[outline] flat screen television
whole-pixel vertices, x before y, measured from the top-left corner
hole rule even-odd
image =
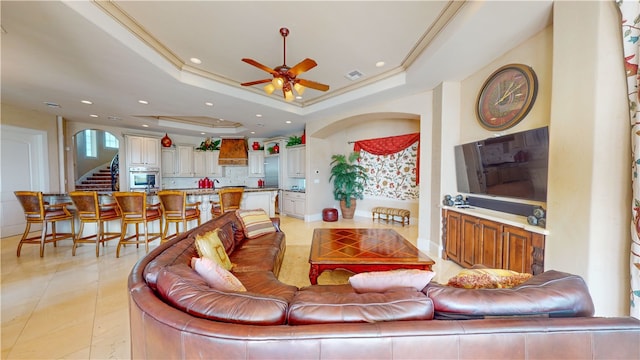
[[[547,194],[549,141],[548,127],[543,127],[455,146],[455,160],[458,191],[462,193],[504,197],[546,202]]]

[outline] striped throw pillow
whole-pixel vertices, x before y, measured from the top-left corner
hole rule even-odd
[[[267,234],[277,232],[270,218],[263,209],[256,209],[254,210],[236,210],[237,217],[241,220],[246,238],[251,239]]]

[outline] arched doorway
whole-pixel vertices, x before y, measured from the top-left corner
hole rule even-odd
[[[119,141],[117,137],[109,132],[97,129],[86,129],[76,133],[73,137],[74,147],[74,181],[76,190],[115,191],[119,190]]]

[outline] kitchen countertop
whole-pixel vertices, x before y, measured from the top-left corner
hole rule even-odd
[[[217,194],[220,189],[227,188],[233,188],[233,186],[228,186],[214,189],[205,188],[207,189],[199,188],[191,188],[169,189],[164,190],[174,190],[185,191],[189,195],[204,195]],[[272,187],[243,187],[245,192],[277,191],[281,189]],[[68,193],[44,193],[43,196],[46,197],[69,197]],[[112,196],[112,192],[98,192],[98,196]],[[148,195],[157,195],[158,190],[155,190],[148,193]]]

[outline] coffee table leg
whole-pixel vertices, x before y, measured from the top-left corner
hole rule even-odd
[[[316,285],[317,283],[317,279],[319,275],[318,270],[318,266],[312,264],[310,267],[309,277],[311,285]]]

